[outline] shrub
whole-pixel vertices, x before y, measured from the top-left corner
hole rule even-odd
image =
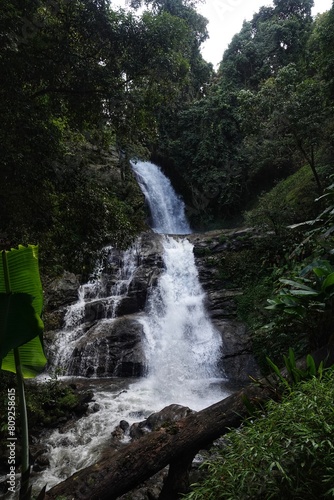
[[[184,498],[192,500],[278,499],[286,498],[301,499],[315,499],[334,496],[333,480],[334,474],[334,447],[332,439],[334,428],[333,400],[334,396],[334,377],[332,369],[324,375],[322,379],[313,378],[298,385],[296,389],[282,399],[281,403],[270,401],[267,406],[265,415],[260,415],[255,421],[249,420],[241,430],[231,431],[226,437],[226,445],[217,458],[204,464],[207,469],[207,476],[203,483],[194,485],[192,491]]]
[[[257,206],[245,214],[245,222],[249,225],[254,225],[265,230],[272,230],[277,234],[281,234],[285,227],[289,224],[300,222],[315,216],[317,208],[314,201],[317,192],[315,183],[311,171],[307,165],[286,179],[280,182],[270,191],[260,196]]]

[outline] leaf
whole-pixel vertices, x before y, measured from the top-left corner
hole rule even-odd
[[[287,284],[297,289],[301,289],[303,290],[310,291],[314,292],[314,290],[310,287],[302,283],[291,280],[285,279],[280,279],[279,281],[285,284]]]
[[[7,355],[10,350],[20,346],[43,332],[43,322],[35,311],[32,305],[33,297],[24,293],[18,293],[8,294],[0,293],[0,362]]]
[[[319,292],[309,289],[311,290],[291,290],[290,293],[295,296],[314,296],[314,297],[319,295]]]
[[[295,307],[299,306],[300,302],[298,298],[294,297],[293,297],[289,294],[285,294],[284,296],[283,294],[279,296],[279,297],[282,303],[287,307]]]
[[[21,245],[16,249],[12,249],[9,251],[4,251],[6,259],[10,283],[10,292],[27,293],[34,297],[33,306],[38,315],[41,315],[43,306],[43,291],[39,273],[38,258],[38,247],[34,245],[30,245],[26,247]],[[0,293],[7,293],[4,270],[3,266],[0,266]]]
[[[322,284],[322,290],[325,290],[331,286],[334,285],[334,272],[332,272],[332,273],[328,275]]]
[[[47,361],[44,352],[42,340],[42,336],[38,336],[18,348],[20,358],[22,373],[24,378],[33,378],[43,371]],[[2,361],[1,369],[10,372],[16,373],[16,370],[13,350],[12,349]]]
[[[284,384],[286,388],[290,390],[290,385],[288,381],[283,377],[277,365],[268,357],[266,357],[266,360],[269,365],[282,383]]]
[[[315,267],[314,269],[313,267],[313,272],[315,273],[317,277],[321,277],[326,276],[328,275],[328,271],[323,268],[319,267]]]
[[[317,372],[315,361],[312,355],[308,354],[306,358],[306,361],[308,372],[311,376],[316,376]]]
[[[0,326],[0,349],[2,361],[1,369],[16,373],[16,367],[13,349],[18,348],[23,376],[27,378],[33,377],[42,371],[47,361],[44,354],[42,339],[43,322],[40,317],[43,306],[43,294],[38,265],[38,246],[29,245],[28,247],[20,246],[9,251],[2,251],[2,265],[0,265],[0,309],[1,313]]]
[[[292,368],[296,368],[296,362],[294,352],[292,348],[289,348],[288,355],[289,353],[289,357],[290,365]]]

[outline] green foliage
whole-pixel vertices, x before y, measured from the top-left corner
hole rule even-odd
[[[295,355],[293,349],[289,348],[288,356],[285,355],[283,356],[285,367],[287,370],[288,375],[288,379],[283,376],[278,366],[267,356],[267,362],[270,368],[271,368],[284,389],[290,391],[292,391],[294,387],[302,381],[308,380],[313,377],[317,377],[322,378],[324,368],[323,367],[323,361],[317,368],[314,359],[310,354],[307,355],[306,360],[306,369],[301,369],[297,367]]]
[[[26,394],[27,410],[30,432],[33,436],[43,428],[54,427],[59,423],[59,419],[69,419],[77,415],[76,411],[80,402],[79,394],[70,387],[62,383],[56,376],[44,383],[29,383],[29,389]],[[16,380],[14,374],[8,372],[0,371],[0,406],[1,410],[0,415],[0,441],[5,444],[7,433],[7,414],[5,411],[8,401],[8,388],[16,388]],[[17,437],[21,436],[20,419],[20,411],[17,407]],[[4,450],[4,456],[7,456]]]
[[[261,195],[258,200],[257,205],[251,210],[245,213],[245,224],[258,227],[264,230],[273,230],[277,235],[281,235],[286,230],[286,226],[293,223],[298,223],[316,215],[317,211],[317,207],[314,201],[316,194],[316,186],[310,169],[306,167],[302,167],[296,173],[281,181],[272,189],[268,192]]]
[[[32,385],[29,388],[29,392],[27,395],[27,409],[29,421],[31,429],[36,429],[40,427],[52,427],[56,426],[60,419],[69,419],[76,415],[76,409],[79,404],[79,395],[70,387],[61,383],[58,379],[53,379],[42,384]]]
[[[308,499],[330,497],[334,495],[332,480],[334,472],[334,449],[332,441],[332,434],[334,430],[334,416],[332,403],[334,395],[333,370],[319,378],[313,377],[309,380],[299,384],[278,403],[270,401],[267,406],[266,413],[248,421],[240,430],[230,432],[225,438],[225,444],[218,458],[204,464],[206,477],[203,482],[193,486],[193,491],[184,497],[190,500],[203,500],[272,498],[277,500],[283,498]]]
[[[2,264],[0,268],[0,274],[1,310],[0,339],[1,369],[11,371],[15,373],[18,369],[18,362],[16,358],[15,349],[19,353],[20,375],[27,378],[36,376],[44,368],[46,361],[43,349],[42,337],[43,323],[40,317],[43,305],[43,294],[38,265],[38,247],[31,245],[27,247],[19,246],[19,248],[8,251],[2,251]]]
[[[50,273],[59,273],[64,267],[75,272],[88,273],[93,252],[107,242],[124,247],[143,226],[143,213],[138,206],[138,197],[124,168],[124,161],[118,157],[121,150],[146,150],[157,138],[157,119],[163,114],[167,103],[171,110],[187,95],[188,90],[199,92],[210,69],[200,57],[199,45],[206,36],[206,20],[197,14],[189,2],[178,2],[177,9],[161,8],[135,16],[130,12],[115,8],[107,1],[81,0],[49,2],[35,1],[22,4],[9,0],[2,7],[0,14],[1,37],[0,70],[2,76],[0,110],[2,118],[0,128],[2,189],[0,196],[0,245],[5,248],[34,241],[43,249],[42,266]],[[94,156],[95,167],[106,171],[99,179],[107,179],[104,184],[96,181],[98,175],[89,168],[90,146],[96,147],[101,153]],[[121,174],[119,179],[108,178],[107,155]]]
[[[300,318],[304,318],[309,311],[322,313],[327,308],[332,308],[332,300],[334,293],[334,269],[328,261],[315,261],[302,270],[296,280],[284,279],[279,280],[284,286],[280,289],[277,296],[273,299],[268,299],[269,305],[266,309],[277,310],[281,310],[286,313],[294,315]]]
[[[334,284],[334,269],[330,262],[323,260],[316,260],[304,267],[293,277],[289,279],[283,278],[279,279],[280,287],[276,295],[273,299],[268,299],[269,304],[266,308],[278,313],[278,325],[283,315],[291,316],[291,322],[297,324],[299,323],[307,336],[310,347],[315,348],[325,344],[329,339],[332,332]],[[267,331],[272,328],[276,320],[274,319],[273,323],[267,327]]]

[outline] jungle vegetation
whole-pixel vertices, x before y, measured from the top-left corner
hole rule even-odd
[[[191,224],[197,230],[231,227],[235,224],[252,226],[259,238],[218,264],[222,279],[244,291],[238,300],[238,315],[253,332],[254,349],[264,372],[268,355],[277,365],[291,346],[301,356],[331,341],[333,334],[333,303],[334,271],[333,250],[334,72],[334,7],[313,19],[311,12],[314,0],[273,0],[273,7],[262,7],[231,40],[217,71],[200,54],[201,45],[208,36],[206,19],[196,12],[196,0],[130,0],[127,11],[115,7],[108,0],[2,0],[0,15],[0,148],[1,157],[0,244],[4,250],[22,244],[39,244],[42,277],[60,275],[64,269],[88,277],[96,252],[106,243],[125,248],[145,226],[145,205],[127,163],[130,157],[152,158],[162,166],[185,199]],[[233,479],[225,459],[208,467],[211,483],[207,482],[188,498],[220,498],[281,498],[298,477],[294,498],[313,498],[313,491],[333,497],[328,478],[333,478],[333,451],[327,435],[334,425],[328,408],[333,378],[329,377],[299,388],[283,402],[282,415],[274,404],[268,410],[268,418],[259,417],[259,423],[244,432],[254,445],[248,458],[252,471],[244,469]],[[302,407],[309,418],[297,439],[287,420]],[[230,462],[243,455],[247,441],[231,435]],[[261,458],[260,450],[266,450],[271,442],[278,455]],[[244,495],[233,493],[238,476],[245,486]],[[217,482],[224,478],[227,494],[216,495]],[[278,421],[283,423],[277,442],[273,431]],[[290,450],[301,467],[291,469]],[[262,484],[261,478],[268,472],[273,484]],[[321,490],[314,486],[315,478],[321,478]],[[282,442],[287,452],[278,458]],[[314,405],[315,392],[319,394],[317,411]],[[302,448],[305,435],[310,446]]]

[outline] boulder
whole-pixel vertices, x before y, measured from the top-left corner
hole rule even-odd
[[[74,347],[70,365],[68,369],[70,375],[109,377],[137,377],[145,374],[145,358],[142,345],[143,327],[137,318],[125,316],[124,317],[97,322],[85,332],[85,335],[79,338]]]
[[[78,276],[72,273],[65,271],[63,275],[53,280],[46,284],[45,289],[46,290],[44,302],[45,302],[45,306],[49,311],[53,311],[67,306],[77,301],[78,297],[78,291],[80,284]]]
[[[189,415],[194,412],[190,408],[186,407],[176,404],[171,404],[160,411],[152,414],[146,419],[143,421],[134,423],[130,428],[130,435],[132,439],[137,439],[150,432],[155,431],[163,427],[170,428],[177,421]]]
[[[243,384],[250,381],[250,375],[254,378],[260,378],[260,371],[253,355],[251,337],[246,325],[243,323],[234,319],[217,319],[213,318],[213,323],[220,332],[223,340],[223,354],[221,360],[221,368],[231,381]]]

